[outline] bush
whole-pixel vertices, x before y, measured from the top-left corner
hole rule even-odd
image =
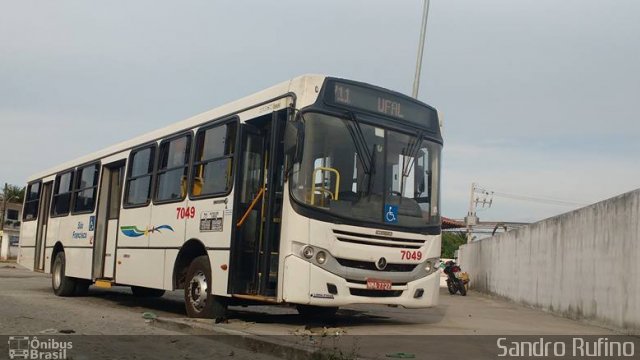
[[[443,232],[442,235],[441,258],[447,258],[449,259],[454,258],[454,254],[457,249],[462,245],[466,243],[466,234],[462,232]]]

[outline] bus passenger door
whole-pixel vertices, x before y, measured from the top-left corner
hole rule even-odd
[[[263,161],[264,143],[260,130],[250,125],[242,124],[241,129],[240,155],[235,194],[234,217],[235,235],[231,250],[232,260],[230,270],[231,274],[231,289],[232,293],[251,294],[257,294],[258,286],[257,278],[258,262],[258,251],[262,212],[262,202],[264,194],[264,165]]]
[[[93,254],[93,278],[113,278],[115,269],[116,247],[118,232],[118,221],[121,204],[122,191],[124,178],[125,163],[122,161],[117,163],[105,165],[102,170],[100,190],[97,208]]]
[[[241,128],[240,157],[235,190],[234,221],[236,230],[231,249],[231,293],[244,294],[276,297],[281,214],[283,197],[283,155],[282,136],[289,110],[285,109],[247,121]]]
[[[35,262],[34,267],[36,271],[44,271],[47,226],[49,215],[52,187],[53,182],[48,182],[43,185],[40,197],[40,205],[37,223],[35,251]]]

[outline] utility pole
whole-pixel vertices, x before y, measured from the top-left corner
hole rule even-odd
[[[413,85],[412,97],[417,99],[419,90],[419,85],[421,70],[423,55],[425,39],[430,0],[424,0],[423,12],[422,23],[419,41],[417,58],[416,65],[415,75]]]
[[[8,256],[8,244],[5,244],[4,228],[5,216],[7,201],[8,185],[9,184],[5,183],[2,195],[2,211],[0,214],[0,256],[1,260],[5,260]],[[7,254],[3,250],[6,246]]]
[[[472,182],[471,186],[469,206],[468,213],[465,219],[466,228],[467,236],[467,243],[471,242],[472,238],[472,226],[476,225],[478,221],[476,214],[476,202],[474,198],[476,189],[476,184]]]
[[[6,209],[7,202],[8,184],[6,183],[5,182],[2,194],[2,210],[0,213],[0,235],[2,235],[2,232],[4,228],[4,221]]]
[[[467,242],[470,242],[472,239],[472,227],[479,223],[479,219],[476,214],[476,210],[479,205],[481,205],[483,209],[492,207],[493,198],[494,192],[479,187],[477,183],[472,183],[471,187],[469,205],[467,216],[465,217],[465,221],[467,233]]]

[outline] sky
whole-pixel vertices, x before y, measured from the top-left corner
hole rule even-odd
[[[0,182],[22,184],[34,173],[213,108],[304,73],[319,73],[362,81],[411,94],[422,11],[421,0],[225,1],[127,1],[87,2],[60,0],[53,2],[0,0]],[[431,0],[419,98],[440,110],[444,123],[442,207],[445,217],[464,218],[468,209],[471,182],[497,192],[590,204],[640,187],[640,123],[636,108],[640,100],[640,0]],[[518,200],[495,195],[491,207],[478,212],[481,221],[535,221],[580,207]]]

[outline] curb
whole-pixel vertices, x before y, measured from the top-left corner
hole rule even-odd
[[[335,349],[324,348],[320,346],[314,346],[299,344],[283,340],[276,337],[261,336],[242,331],[220,328],[216,328],[211,319],[167,318],[157,318],[150,324],[157,327],[189,334],[202,336],[206,335],[215,336],[212,340],[222,342],[232,346],[249,350],[257,353],[266,354],[285,359],[301,360],[314,359],[312,360],[335,359]],[[358,356],[359,360],[365,358]]]

